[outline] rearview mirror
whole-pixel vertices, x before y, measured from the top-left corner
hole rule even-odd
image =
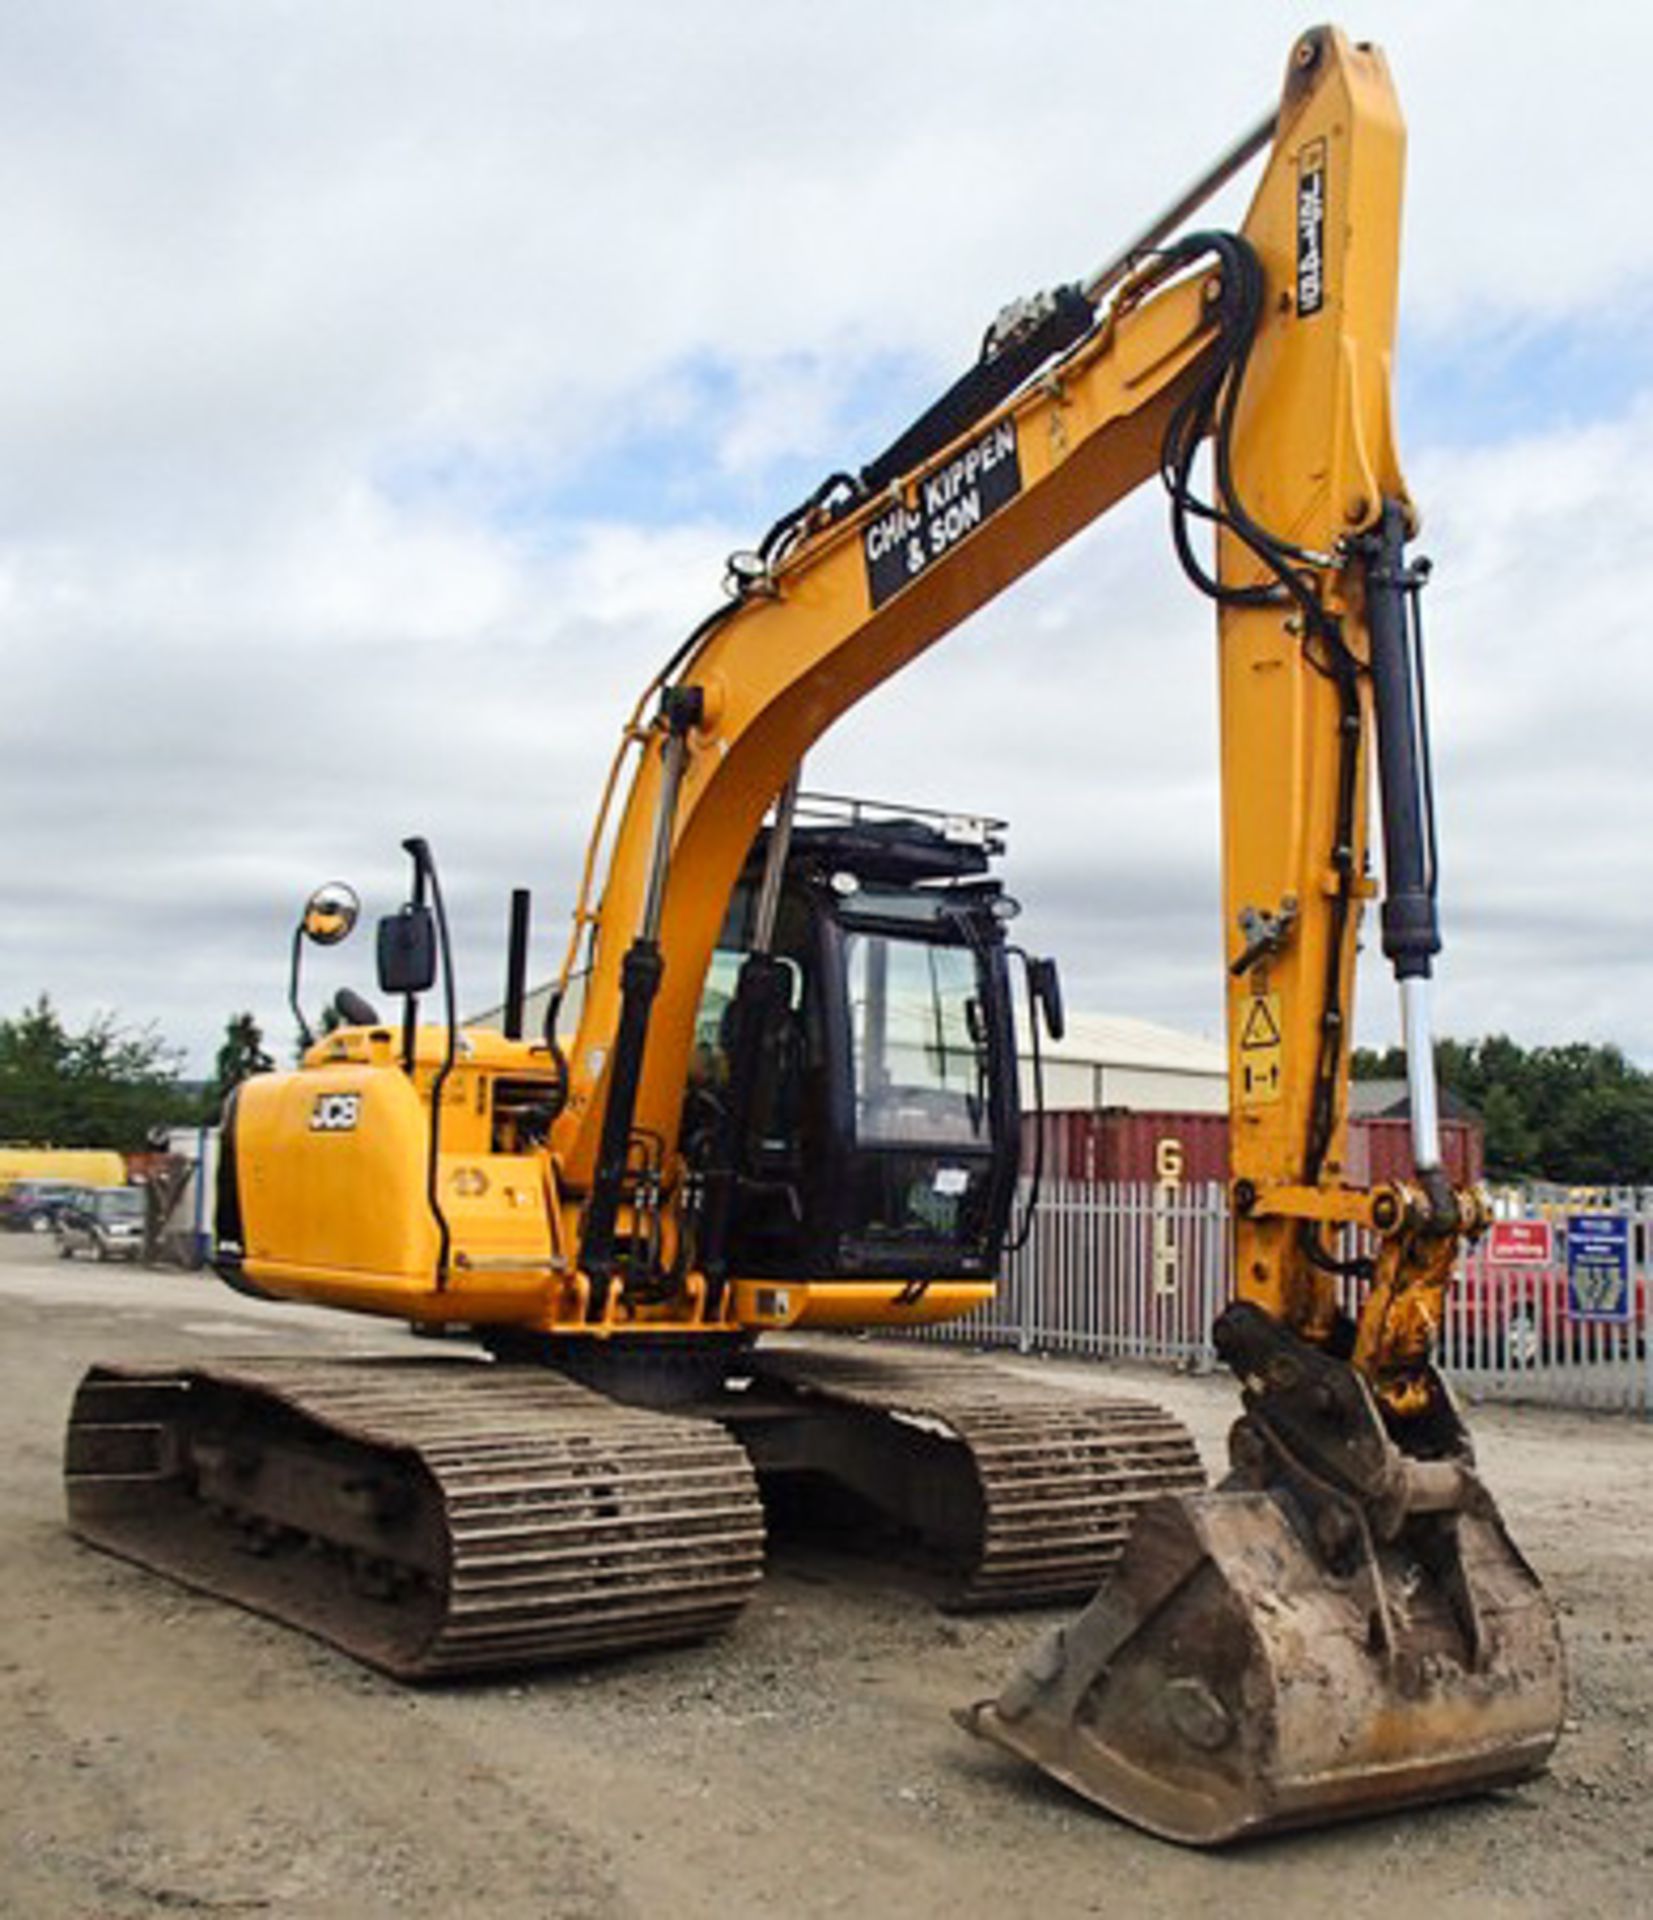
[[[353,930],[360,915],[360,900],[353,888],[344,883],[333,882],[318,888],[307,901],[300,923],[305,936],[317,945],[330,946],[341,943]]]
[[[429,990],[436,978],[437,956],[435,921],[430,906],[407,904],[397,913],[379,921],[377,954],[379,986],[384,993],[396,995],[419,994]]]
[[[306,940],[325,947],[336,945],[348,937],[356,925],[360,912],[360,900],[354,889],[344,882],[330,882],[316,889],[307,901],[292,935],[288,987],[288,1002],[294,1016],[301,1043],[305,1048],[313,1044],[314,1036],[298,999],[303,950]]]
[[[1065,1018],[1060,980],[1056,961],[1050,957],[1029,958],[1027,962],[1029,991],[1042,1016],[1046,1030],[1052,1040],[1060,1042],[1065,1032]]]

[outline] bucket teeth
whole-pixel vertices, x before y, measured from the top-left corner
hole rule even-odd
[[[1141,1515],[1117,1569],[1082,1614],[1035,1645],[998,1696],[958,1715],[967,1730],[1007,1748],[1108,1810],[1166,1839],[1202,1846],[1512,1784],[1541,1770],[1558,1735],[1565,1695],[1559,1639],[1551,1607],[1484,1496],[1470,1510],[1426,1524],[1456,1529],[1453,1553],[1404,1533],[1351,1576],[1331,1578],[1279,1493],[1222,1490],[1160,1501]]]

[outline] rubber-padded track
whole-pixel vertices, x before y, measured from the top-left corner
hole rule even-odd
[[[881,1417],[896,1437],[944,1436],[966,1451],[974,1493],[968,1522],[949,1542],[952,1581],[944,1604],[962,1610],[1057,1604],[1088,1598],[1120,1555],[1139,1509],[1163,1495],[1202,1490],[1207,1483],[1192,1436],[1179,1420],[1151,1402],[1054,1387],[980,1357],[868,1349],[832,1339],[765,1342],[755,1357],[754,1373],[767,1386],[787,1389],[807,1405]]]
[[[731,1625],[762,1573],[763,1516],[753,1473],[740,1447],[714,1424],[629,1409],[551,1374],[458,1360],[237,1360],[204,1367],[99,1366],[82,1380],[71,1415],[65,1468],[71,1526],[85,1541],[305,1630],[404,1680],[515,1668],[698,1639]]]

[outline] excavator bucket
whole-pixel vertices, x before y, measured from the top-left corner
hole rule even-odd
[[[958,1715],[966,1729],[1009,1749],[1108,1810],[1166,1839],[1202,1846],[1513,1784],[1541,1770],[1559,1732],[1565,1691],[1559,1638],[1550,1603],[1477,1482],[1466,1508],[1411,1516],[1393,1541],[1377,1545],[1364,1523],[1320,1524],[1317,1544],[1307,1514],[1276,1491],[1226,1490],[1160,1499],[1141,1513],[1117,1569],[1080,1616],[1038,1643],[998,1696]]]

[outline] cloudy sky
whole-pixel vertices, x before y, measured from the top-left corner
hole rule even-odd
[[[1252,0],[1170,4],[641,4],[639,0],[13,0],[0,15],[0,813],[6,845],[0,1013],[47,989],[75,1022],[102,1008],[163,1030],[204,1070],[230,1010],[250,1005],[283,1047],[285,944],[308,888],[343,876],[380,912],[399,896],[403,833],[433,840],[457,917],[466,1005],[495,997],[508,887],[534,887],[541,973],[560,946],[582,839],[616,727],[654,665],[717,597],[722,562],[825,471],[867,459],[959,369],[1002,301],[1093,266],[1271,102],[1301,9]],[[1643,97],[1652,30],[1641,7],[1365,3],[1349,27],[1386,45],[1412,132],[1400,375],[1402,446],[1438,571],[1428,604],[1445,878],[1441,1024],[1452,1033],[1614,1040],[1653,1065],[1653,329],[1653,125]],[[847,720],[808,768],[814,786],[1007,815],[1028,940],[1062,955],[1073,1005],[1218,1030],[1217,837],[1211,620],[1170,559],[1161,499],[1144,495],[1110,517]],[[316,986],[370,985],[368,942],[327,955]],[[1368,967],[1363,1035],[1391,1038],[1391,991]]]

